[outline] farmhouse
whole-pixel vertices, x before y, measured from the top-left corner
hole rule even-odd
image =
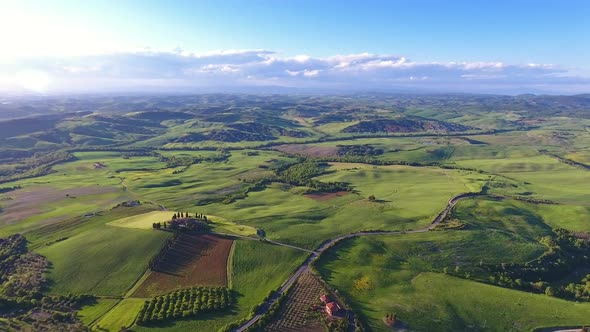
[[[334,316],[340,309],[339,305],[337,303],[333,302],[330,302],[326,304],[326,309],[325,307],[326,313],[330,316]]]

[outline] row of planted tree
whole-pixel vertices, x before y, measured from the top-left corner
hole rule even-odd
[[[232,306],[234,302],[234,296],[228,288],[222,287],[197,287],[179,290],[164,295],[158,296],[145,302],[138,315],[137,320],[137,324],[141,325],[181,318],[193,317],[202,313],[220,311],[226,310]]]

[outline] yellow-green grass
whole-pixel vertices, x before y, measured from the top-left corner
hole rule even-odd
[[[153,211],[149,212],[124,218],[115,220],[111,222],[107,223],[107,225],[119,227],[141,229],[152,229],[153,223],[170,221],[172,217],[177,212],[167,211]]]
[[[453,211],[453,216],[472,225],[486,229],[492,229],[500,227],[510,230],[519,235],[535,239],[550,233],[551,229],[564,228],[572,231],[585,232],[590,232],[590,207],[559,204],[536,204],[510,199],[498,200],[483,198],[475,198],[458,202]]]
[[[152,229],[153,223],[169,221],[176,212],[168,211],[152,211],[146,213],[118,219],[108,223],[107,225],[119,227],[139,229]],[[255,228],[250,226],[237,224],[220,217],[207,215],[207,217],[213,232],[234,234],[244,236],[249,236],[256,235],[257,233]]]
[[[120,331],[122,327],[130,327],[134,322],[138,313],[145,301],[145,299],[137,299],[127,298],[118,303],[115,307],[106,314],[97,322],[93,326],[95,330],[115,332]]]
[[[61,294],[74,293],[91,293],[96,295],[115,296],[122,296],[138,280],[147,268],[149,260],[158,253],[165,240],[171,235],[167,232],[122,228],[105,225],[94,227],[47,247],[41,247],[38,252],[47,257],[52,264],[49,275],[50,283],[49,293]]]
[[[113,208],[109,210],[99,212],[91,217],[81,216],[67,219],[62,221],[41,226],[33,230],[21,233],[27,238],[30,249],[35,250],[41,247],[53,245],[61,240],[72,237],[84,231],[98,227],[104,227],[104,224],[114,220],[148,212],[158,209],[158,206],[149,203],[145,203],[134,207],[125,207],[121,206]],[[0,232],[6,230],[2,229]]]
[[[462,192],[478,192],[488,176],[475,172],[455,170],[444,170],[430,167],[382,166],[332,164],[335,172],[318,178],[324,181],[341,181],[351,183],[356,192],[336,198],[320,201],[298,194],[299,189],[281,185],[274,185],[263,191],[249,193],[247,198],[229,205],[221,204],[213,204],[203,207],[206,214],[216,214],[221,215],[240,224],[255,226],[264,230],[269,238],[314,249],[323,241],[334,236],[361,230],[379,229],[394,230],[406,230],[424,227],[443,209],[451,197]],[[376,195],[377,202],[370,202],[367,198],[371,195]]]
[[[373,331],[389,331],[382,319],[389,313],[397,313],[398,319],[414,331],[445,331],[466,329],[500,331],[512,330],[525,331],[542,326],[582,325],[590,323],[588,314],[590,307],[588,303],[581,304],[489,285],[433,272],[448,267],[451,272],[457,264],[463,270],[480,263],[525,262],[542,252],[540,245],[522,238],[513,237],[503,232],[475,231],[431,232],[423,234],[408,234],[396,236],[383,236],[350,240],[329,251],[316,265],[324,278],[351,302],[353,308],[363,322]]]
[[[302,262],[307,257],[307,253],[258,241],[242,240],[236,240],[233,252],[231,272],[232,288],[237,293],[237,305],[229,312],[203,315],[198,318],[190,320],[180,320],[160,325],[147,327],[143,326],[133,326],[134,331],[216,331],[225,325],[246,318],[254,305],[260,304],[270,291],[277,289]]]
[[[239,191],[244,184],[241,180],[241,175],[248,177],[252,170],[258,169],[260,165],[269,165],[268,161],[272,159],[285,161],[291,158],[281,157],[280,153],[273,151],[258,151],[258,155],[252,156],[246,156],[241,152],[233,152],[231,157],[225,163],[211,163],[205,162],[193,165],[184,172],[175,174],[173,169],[145,172],[140,175],[129,176],[126,182],[130,190],[147,200],[156,201],[164,205],[170,210],[182,210],[191,206],[190,213],[199,212],[200,207],[192,207],[197,200],[208,199],[225,195]],[[171,178],[175,182],[170,182]]]
[[[530,193],[529,195],[534,198],[546,199],[565,204],[580,205],[586,206],[590,204],[588,200],[588,189],[586,184],[590,183],[590,171],[564,164],[553,158],[546,156],[538,156],[527,158],[499,159],[466,160],[457,162],[457,165],[472,168],[481,169],[487,172],[499,174],[510,178],[517,181],[518,188],[497,190],[496,191],[502,194],[508,193],[509,194]]]
[[[590,150],[585,150],[587,151],[578,151],[571,153],[565,155],[566,158],[573,160],[577,162],[587,164],[585,165],[590,165]]]
[[[121,300],[117,299],[99,298],[96,302],[90,305],[85,305],[81,310],[77,312],[77,315],[84,324],[89,325],[102,316],[106,313],[117,304]]]
[[[225,219],[218,216],[212,216],[208,215],[208,219],[212,228],[212,232],[234,234],[242,236],[254,236],[258,234],[256,228],[251,226],[238,224]]]
[[[330,134],[339,134],[345,128],[359,123],[359,121],[353,121],[349,122],[334,122],[325,124],[315,127],[315,129],[319,130],[319,131]]]

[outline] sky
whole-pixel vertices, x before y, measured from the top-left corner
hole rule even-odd
[[[321,1],[259,0],[239,1],[124,1],[0,0],[0,91],[44,93],[145,92],[197,92],[266,91],[273,88],[283,91],[385,91],[512,93],[532,92],[572,94],[590,92],[590,1],[501,1],[434,1]]]

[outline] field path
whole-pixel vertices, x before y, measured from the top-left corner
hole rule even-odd
[[[448,201],[447,205],[433,220],[428,226],[419,229],[407,231],[363,231],[339,236],[326,241],[317,248],[282,285],[277,292],[265,302],[263,304],[253,317],[233,331],[240,332],[245,331],[259,320],[269,309],[271,305],[275,303],[282,294],[287,291],[301,274],[309,270],[310,264],[328,249],[340,241],[346,239],[363,236],[376,235],[394,235],[420,233],[431,231],[446,217],[451,210],[460,200],[481,195],[480,193],[463,193],[453,197]]]

